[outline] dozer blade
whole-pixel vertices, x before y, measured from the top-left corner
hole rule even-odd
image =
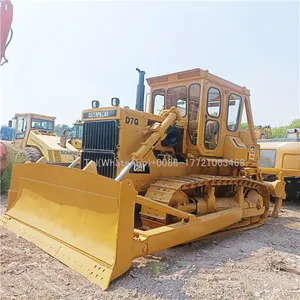
[[[134,207],[136,192],[130,180],[118,182],[111,179],[77,169],[40,164],[14,165],[11,188],[9,194],[7,211],[0,224],[27,240],[32,242],[45,251],[101,287],[105,290],[112,279],[118,277],[130,268],[132,261],[132,243],[134,231]]]

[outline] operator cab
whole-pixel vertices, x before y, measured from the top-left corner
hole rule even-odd
[[[143,181],[135,182],[135,186],[141,190],[146,189],[148,174],[156,174],[162,171],[155,164],[162,161],[176,161],[180,164],[178,169],[184,173],[188,166],[190,173],[198,171],[190,168],[193,159],[215,160],[226,166],[226,162],[234,160],[239,167],[257,165],[259,147],[256,142],[249,97],[251,91],[200,69],[196,69],[147,79],[150,90],[147,112],[144,111],[144,78],[145,72],[138,69],[139,75],[139,82],[137,87],[136,110],[126,107],[119,107],[119,98],[112,98],[112,107],[100,107],[99,101],[93,100],[92,108],[82,111],[82,119],[84,123],[83,132],[81,169],[85,167],[91,160],[96,162],[98,174],[115,179],[125,167],[121,164],[132,159],[132,155],[141,147],[163,122],[174,106],[182,116],[166,129],[164,138],[156,143],[144,160],[140,159],[141,163],[146,163],[148,167],[142,170]],[[246,110],[249,130],[241,131],[240,128],[243,106]],[[138,171],[134,169],[129,171],[132,180]],[[231,174],[229,169],[226,174]]]
[[[16,146],[25,146],[27,140],[30,132],[30,130],[37,130],[41,132],[50,132],[54,133],[54,127],[55,117],[47,116],[36,114],[24,113],[26,114],[16,114],[15,116],[9,124],[15,131],[14,136],[14,141]]]
[[[72,129],[72,138],[75,139],[79,139],[81,140],[83,136],[83,122],[80,120],[76,121],[73,125],[74,125]]]
[[[187,149],[194,152],[197,147],[202,155],[224,156],[224,146],[226,135],[230,136],[239,137],[240,128],[243,105],[246,97],[249,97],[250,93],[245,87],[239,86],[200,69],[196,69],[147,79],[150,89],[150,100],[148,106],[148,112],[158,115],[165,109],[169,109],[173,106],[177,107],[182,117],[181,121],[177,123],[178,126],[187,127]]]

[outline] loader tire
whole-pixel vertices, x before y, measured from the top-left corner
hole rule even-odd
[[[37,149],[33,147],[26,147],[25,150],[26,155],[28,160],[33,163],[37,162],[42,156],[41,152]]]

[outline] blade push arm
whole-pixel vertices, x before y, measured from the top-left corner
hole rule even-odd
[[[134,162],[142,162],[152,150],[157,143],[165,138],[167,129],[171,126],[178,120],[180,119],[180,114],[176,108],[175,107],[171,107],[171,109],[165,114],[167,115],[163,122],[161,123],[156,127],[155,127],[153,132],[147,140],[147,141],[143,142],[141,146],[137,151],[132,154],[132,159],[128,165],[124,168],[116,178],[115,180],[117,181],[121,181],[123,177],[127,174],[134,164]]]

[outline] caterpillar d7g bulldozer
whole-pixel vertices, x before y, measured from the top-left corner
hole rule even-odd
[[[94,101],[93,108],[83,111],[82,118],[84,122],[81,169],[39,164],[18,165],[14,167],[7,213],[1,220],[2,225],[35,244],[104,289],[108,288],[111,281],[126,272],[136,258],[222,231],[238,231],[263,225],[268,215],[270,193],[280,195],[284,187],[280,182],[264,184],[257,166],[259,147],[256,142],[249,97],[249,90],[199,69],[186,71],[147,79],[150,89],[150,98],[147,111],[143,111],[144,87],[144,72],[139,70],[140,76],[137,91],[136,109],[120,108],[118,98],[112,98],[112,107],[100,107],[98,102]],[[246,109],[249,131],[240,131],[242,109]]]

